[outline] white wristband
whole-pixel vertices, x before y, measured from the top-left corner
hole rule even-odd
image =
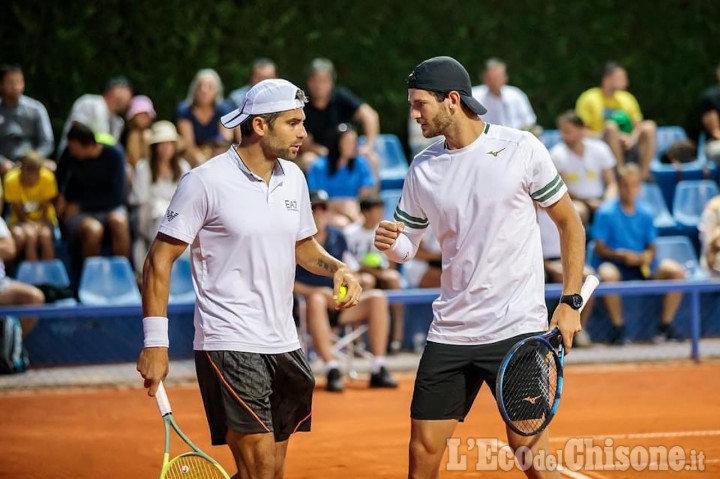
[[[169,347],[168,326],[168,318],[164,317],[156,317],[152,316],[143,318],[144,342],[144,347]]]

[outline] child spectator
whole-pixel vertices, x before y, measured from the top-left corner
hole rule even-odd
[[[124,135],[124,142],[127,163],[134,168],[139,160],[148,156],[148,140],[150,126],[156,117],[156,113],[152,101],[149,97],[142,95],[137,95],[132,98],[126,116],[126,123]]]
[[[315,161],[307,174],[308,183],[310,191],[325,190],[330,198],[329,209],[332,214],[330,220],[333,225],[340,227],[346,226],[361,219],[358,202],[358,197],[376,192],[377,182],[372,173],[370,165],[364,157],[358,156],[357,145],[357,133],[351,125],[340,123],[330,144],[328,156]]]
[[[58,193],[55,174],[43,165],[45,160],[36,150],[29,150],[20,159],[20,167],[10,170],[4,178],[5,197],[11,208],[10,223],[10,229],[18,251],[22,254],[26,260],[34,261],[39,259],[46,260],[54,258],[54,229],[57,224],[57,220],[53,202]]]

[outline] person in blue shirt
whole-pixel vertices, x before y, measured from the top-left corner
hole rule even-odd
[[[666,258],[659,262],[655,257],[655,242],[657,235],[652,213],[648,207],[637,200],[642,188],[641,171],[637,165],[628,163],[618,168],[619,184],[619,197],[606,202],[597,210],[593,228],[593,234],[595,242],[595,262],[601,281],[606,283],[627,280],[662,279],[684,279],[686,275],[684,268],[675,261]],[[657,341],[680,338],[671,325],[682,298],[682,293],[667,293],[664,299],[661,318],[656,337]],[[602,297],[614,328],[612,342],[619,345],[627,343],[621,301],[619,295],[610,295]]]
[[[359,208],[359,197],[375,193],[377,188],[377,182],[372,172],[371,165],[365,157],[357,155],[357,131],[349,124],[343,123],[338,126],[335,136],[330,145],[327,157],[320,158],[313,163],[307,174],[308,186],[311,191],[323,190],[329,195],[329,209],[332,214],[331,224],[342,227],[362,219]]]

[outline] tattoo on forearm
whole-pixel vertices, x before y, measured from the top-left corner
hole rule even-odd
[[[331,264],[327,262],[322,259],[318,259],[317,264],[318,267],[330,273],[336,273],[334,272],[338,269],[335,264]]]

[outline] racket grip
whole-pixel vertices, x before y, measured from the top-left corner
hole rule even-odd
[[[160,412],[163,417],[167,415],[172,413],[171,407],[168,398],[162,380],[158,386],[155,396],[156,401]]]
[[[593,275],[589,275],[586,279],[581,288],[580,294],[583,300],[583,303],[579,311],[582,312],[590,297],[596,288],[599,284],[599,281],[597,277]]]

